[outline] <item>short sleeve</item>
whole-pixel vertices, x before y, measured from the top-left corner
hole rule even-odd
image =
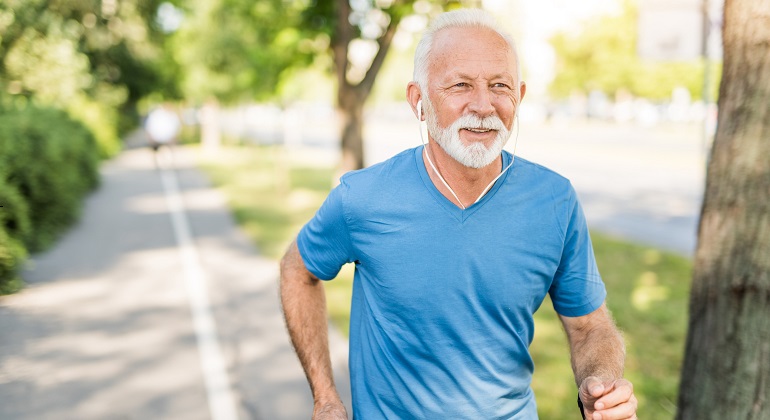
[[[561,315],[573,317],[586,315],[599,308],[606,298],[606,290],[597,267],[591,240],[583,211],[574,192],[570,187],[570,196],[567,202],[567,219],[564,245],[560,262],[551,287],[549,291],[556,311]]]
[[[322,280],[329,280],[334,279],[344,263],[353,262],[351,241],[344,211],[344,201],[348,186],[343,182],[332,191],[315,215],[301,230],[297,238],[297,243],[300,254],[307,269],[314,275]]]

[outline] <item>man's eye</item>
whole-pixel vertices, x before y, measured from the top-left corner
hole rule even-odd
[[[510,87],[507,84],[503,83],[496,83],[492,85],[494,86],[492,87],[497,88],[502,88],[506,89]]]
[[[467,87],[468,85],[468,83],[462,82],[455,84],[455,87]]]

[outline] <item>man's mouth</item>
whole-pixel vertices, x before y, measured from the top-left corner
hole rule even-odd
[[[489,129],[475,128],[466,127],[463,129],[476,133],[486,133],[494,130]]]

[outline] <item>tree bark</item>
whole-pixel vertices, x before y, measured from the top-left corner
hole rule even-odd
[[[709,164],[700,222],[690,303],[690,318],[680,388],[677,419],[770,419],[770,0],[741,1],[725,0],[723,39],[724,47],[723,74],[720,89],[718,126]]]
[[[346,89],[341,89],[339,95],[339,106],[342,130],[341,135],[341,142],[342,154],[341,171],[344,172],[351,170],[359,169],[364,167],[364,150],[363,139],[364,117],[364,105],[366,98],[361,98],[359,92],[351,88]]]
[[[330,46],[332,50],[334,60],[338,86],[338,110],[341,117],[341,140],[342,156],[341,169],[343,173],[349,170],[359,169],[364,166],[364,156],[363,133],[364,122],[363,113],[364,105],[374,85],[375,80],[383,64],[401,18],[399,14],[389,13],[390,21],[383,33],[377,40],[378,50],[372,62],[363,79],[354,85],[347,79],[347,74],[350,64],[348,58],[348,51],[350,43],[354,40],[354,29],[350,22],[351,7],[348,0],[337,0],[336,9],[336,30]],[[395,0],[394,5],[404,3]]]

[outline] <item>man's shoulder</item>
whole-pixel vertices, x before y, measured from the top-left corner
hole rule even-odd
[[[570,185],[569,179],[552,169],[519,156],[515,156],[515,166],[520,166],[522,172],[529,176],[541,181],[551,183],[555,185],[561,185],[565,186]]]
[[[400,180],[405,175],[411,172],[416,173],[415,157],[414,159],[415,147],[401,152],[384,161],[365,168],[348,172],[343,175],[340,179],[341,183],[345,185],[349,188],[354,188],[371,187],[378,184],[382,185]]]

